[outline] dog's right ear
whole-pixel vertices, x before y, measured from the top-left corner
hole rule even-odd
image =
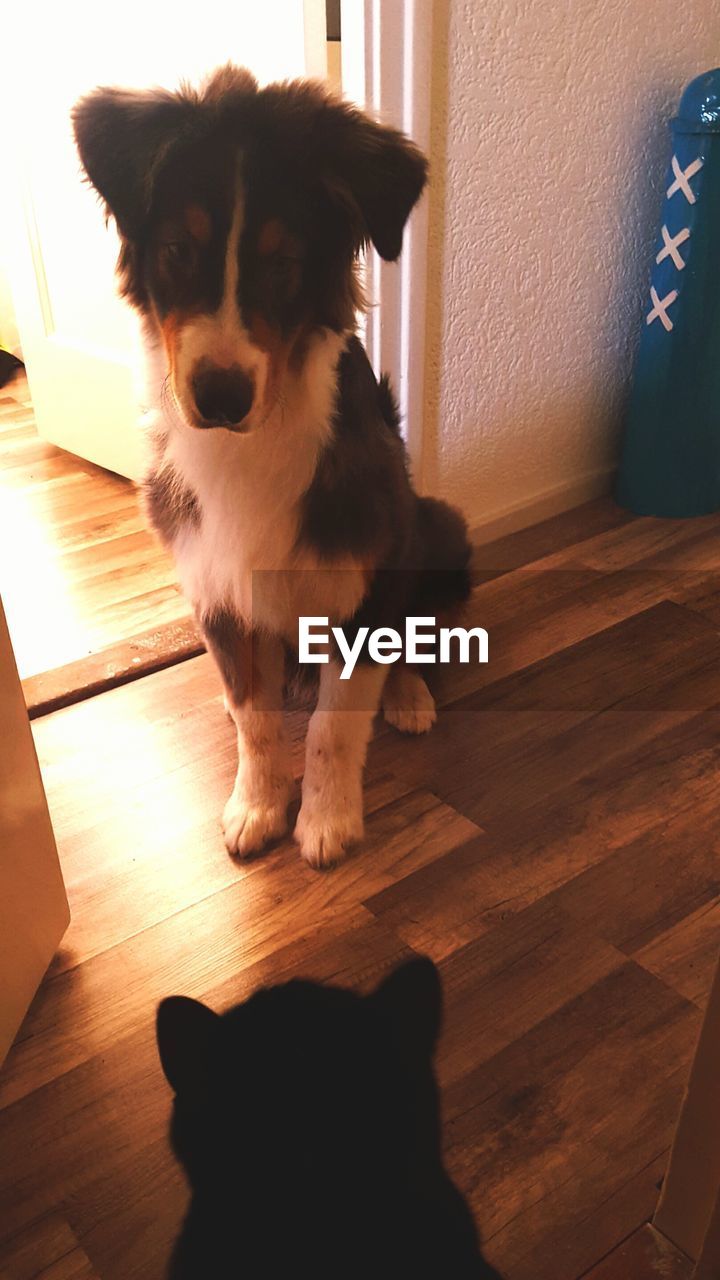
[[[156,1033],[161,1064],[168,1082],[176,1094],[184,1094],[192,1091],[206,1081],[216,1046],[221,1018],[201,1002],[182,996],[172,996],[163,1000],[158,1007],[156,1021]]]
[[[109,213],[113,215],[121,234],[130,240],[138,233],[149,210],[154,178],[159,165],[176,139],[182,134],[191,117],[193,105],[189,99],[166,91],[137,92],[114,88],[98,88],[79,101],[73,109],[72,116],[75,138],[81,161],[90,182],[101,196]]]
[[[424,156],[412,141],[396,130],[378,123],[346,103],[329,101],[325,108],[324,126],[328,153],[322,157],[325,187],[332,198],[357,212],[362,240],[371,240],[379,254],[385,261],[395,261],[401,253],[405,224],[426,183],[428,166]]]

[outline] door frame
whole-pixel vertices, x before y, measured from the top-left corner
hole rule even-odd
[[[401,129],[428,155],[430,144],[433,0],[341,0],[342,78],[344,95],[367,109],[376,119]],[[416,488],[423,492],[424,481],[423,452],[425,417],[425,370],[429,205],[426,193],[414,210],[405,231],[403,250],[399,263],[384,263],[373,249],[367,254],[365,286],[370,305],[365,326],[365,342],[375,373],[389,372],[400,406],[405,439]]]

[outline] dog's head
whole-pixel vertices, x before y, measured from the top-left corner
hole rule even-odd
[[[395,260],[400,254],[404,224],[424,185],[427,165],[419,150],[397,131],[378,125],[319,86],[301,82],[259,88],[249,72],[229,66],[215,73],[201,90],[135,92],[101,87],[77,103],[73,117],[77,145],[86,174],[115,219],[121,240],[119,268],[124,295],[158,325],[166,349],[173,390],[187,422],[196,427],[221,426],[245,432],[260,424],[278,399],[287,369],[301,365],[310,334],[320,329],[338,332],[351,328],[360,297],[354,272],[359,248],[371,241],[384,259]]]

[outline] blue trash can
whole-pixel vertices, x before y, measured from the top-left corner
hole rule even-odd
[[[666,185],[665,200],[627,418],[615,495],[619,504],[638,514],[672,517],[692,517],[720,510],[720,68],[693,79],[682,95],[677,118],[671,122],[673,150]]]

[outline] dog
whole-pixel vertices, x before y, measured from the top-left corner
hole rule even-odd
[[[170,1141],[189,1181],[192,1199],[169,1266],[169,1280],[199,1280],[245,1275],[259,1279],[306,1274],[319,1280],[415,1277],[500,1280],[481,1254],[472,1214],[442,1165],[439,1101],[431,1060],[442,1016],[439,973],[430,960],[416,959],[405,963],[367,997],[301,980],[261,991],[220,1017],[199,1001],[173,996],[159,1004],[157,1038],[162,1067],[174,1094]]]
[[[84,173],[116,222],[121,244],[118,266],[121,291],[142,316],[148,370],[147,429],[151,459],[144,489],[149,519],[174,556],[179,578],[222,676],[227,707],[238,729],[238,774],[222,820],[227,850],[246,857],[286,832],[293,781],[282,714],[286,654],[296,647],[299,616],[325,616],[349,633],[361,627],[395,627],[409,616],[452,617],[469,595],[467,531],[461,515],[441,501],[415,495],[409,475],[395,402],[386,377],[377,382],[354,328],[362,299],[357,276],[358,253],[369,243],[389,262],[398,259],[407,218],[426,184],[427,161],[411,141],[305,80],[259,88],[250,72],[229,65],[215,72],[199,90],[138,92],[100,87],[76,104],[72,119]],[[303,856],[314,867],[331,866],[363,835],[362,775],[373,719],[382,702],[385,718],[402,731],[425,732],[436,718],[433,699],[418,671],[403,663],[389,668],[363,654],[350,680],[342,681],[335,654],[320,670],[318,704],[309,724],[301,806],[295,832]]]

